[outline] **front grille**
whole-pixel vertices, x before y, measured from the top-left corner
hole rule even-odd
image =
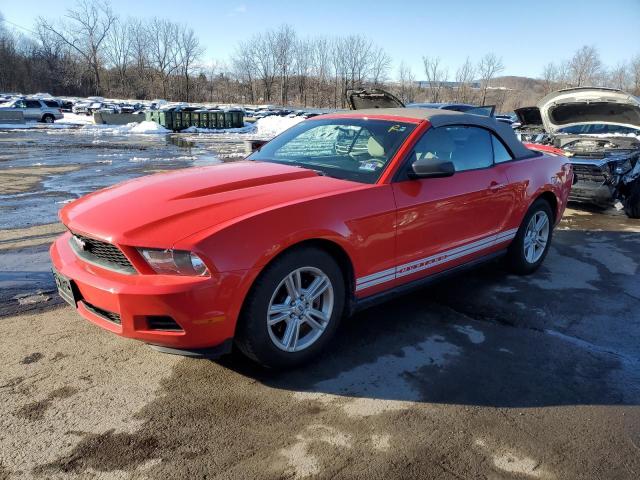
[[[171,317],[167,316],[147,316],[148,328],[151,330],[155,330],[182,331],[182,328]]]
[[[89,311],[102,318],[118,325],[121,325],[121,318],[119,314],[105,310],[90,304],[83,300],[84,305]]]
[[[112,244],[78,234],[74,234],[70,242],[72,247],[78,256],[89,262],[108,269],[118,271],[122,273],[135,273],[135,269],[131,263],[119,248]]]
[[[573,164],[573,171],[577,178],[577,181],[595,182],[599,184],[604,184],[607,179],[602,169],[597,166],[577,164]]]

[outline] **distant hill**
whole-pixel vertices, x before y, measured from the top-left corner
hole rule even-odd
[[[492,80],[489,86],[496,87],[502,87],[519,91],[528,91],[534,93],[538,93],[542,95],[544,92],[544,83],[542,80],[520,76],[501,76]]]

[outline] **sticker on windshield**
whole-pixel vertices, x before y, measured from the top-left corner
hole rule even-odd
[[[373,171],[377,170],[380,166],[377,162],[372,161],[370,162],[364,162],[360,164],[359,169],[362,170],[369,171]]]

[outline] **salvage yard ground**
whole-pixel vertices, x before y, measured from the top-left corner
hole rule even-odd
[[[183,136],[184,147],[175,140],[112,138],[108,144],[82,140],[65,141],[65,160],[58,134],[32,143],[38,131],[9,142],[14,150],[0,161],[0,170],[42,163],[45,168],[81,163],[79,170],[47,174],[25,193],[0,192],[3,229],[0,233],[1,338],[0,369],[0,479],[27,478],[165,479],[170,478],[269,478],[608,479],[640,478],[640,222],[616,213],[592,211],[573,205],[555,234],[550,254],[539,272],[528,278],[509,276],[495,264],[363,312],[343,323],[334,345],[311,365],[288,373],[263,372],[236,355],[212,361],[159,354],[143,344],[114,336],[86,322],[51,294],[46,253],[47,245],[60,228],[54,213],[64,201],[90,189],[147,172],[218,161],[238,150],[240,139]],[[33,303],[17,301],[20,293],[34,296]]]

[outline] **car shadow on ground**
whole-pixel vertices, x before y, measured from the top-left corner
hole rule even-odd
[[[345,319],[330,349],[310,364],[289,372],[266,371],[237,355],[219,360],[220,364],[274,388],[288,390],[311,399],[330,401],[334,397],[524,408],[569,405],[637,405],[640,399],[640,357],[637,342],[640,335],[640,319],[638,314],[640,286],[636,271],[640,259],[637,233],[557,231],[554,245],[543,268],[531,277],[511,277],[495,262],[431,288],[423,289]],[[598,249],[609,253],[598,259]]]

